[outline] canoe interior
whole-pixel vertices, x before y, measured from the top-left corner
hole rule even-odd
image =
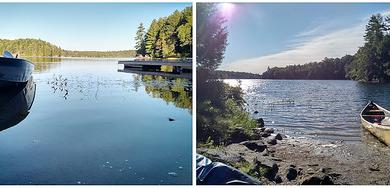
[[[379,106],[372,102],[370,102],[362,112],[362,118],[363,118],[370,123],[375,123],[379,125],[380,125],[383,120],[385,119],[386,115],[385,111],[383,108],[377,107]]]

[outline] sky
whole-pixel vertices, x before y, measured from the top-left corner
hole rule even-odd
[[[261,73],[267,70],[267,66],[272,67],[277,66],[281,67],[294,64],[303,64],[321,60],[325,58],[339,57],[349,54],[353,55],[359,47],[364,44],[364,31],[370,15],[379,13],[390,16],[390,3],[312,3],[235,3],[237,4],[220,5],[219,11],[223,13],[227,20],[227,28],[229,33],[228,40],[228,44],[223,62],[220,69],[225,70],[256,73]]]
[[[142,22],[147,29],[152,20],[167,16],[176,10],[181,10],[188,6],[192,3],[0,3],[0,17],[3,19],[0,31],[0,39],[32,38],[45,40],[62,48],[68,50],[94,50],[101,51],[134,49],[134,38],[138,25]]]

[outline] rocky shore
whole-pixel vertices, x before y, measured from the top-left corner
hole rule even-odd
[[[233,139],[225,146],[207,147],[198,147],[196,152],[216,161],[226,163],[258,179],[264,184],[296,185],[305,184],[323,185],[342,184],[390,184],[390,149],[375,139],[368,133],[364,133],[365,141],[360,143],[345,143],[341,141],[325,141],[313,140],[302,137],[291,137],[276,132],[271,128],[266,128],[262,127],[253,129],[253,136],[249,137],[245,137],[239,127],[235,130]]]

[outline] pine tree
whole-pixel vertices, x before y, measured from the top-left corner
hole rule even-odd
[[[204,69],[210,71],[216,70],[222,62],[226,48],[227,44],[227,38],[228,34],[227,29],[225,25],[226,19],[217,12],[216,4],[206,3],[202,3],[197,5],[197,33],[197,55],[197,65],[200,69]]]
[[[135,48],[137,52],[137,55],[141,55],[144,56],[145,54],[145,29],[142,22],[141,24],[140,22],[140,26],[139,24],[138,29],[136,34],[135,41],[136,41]]]

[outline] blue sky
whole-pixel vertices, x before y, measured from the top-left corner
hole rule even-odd
[[[362,46],[365,26],[369,18],[372,14],[381,13],[386,15],[390,15],[390,3],[332,3],[245,3],[239,4],[235,3],[231,9],[232,13],[229,14],[227,24],[229,33],[228,40],[229,44],[227,48],[224,61],[221,69],[228,70],[261,73],[265,71],[268,66],[284,66],[292,64],[302,64],[321,60],[325,57],[339,57],[347,54],[351,54],[355,53],[359,46]]]
[[[136,30],[141,21],[147,28],[152,20],[156,18],[167,16],[176,10],[181,10],[188,6],[192,3],[0,3],[0,16],[2,19],[2,25],[0,31],[0,38],[5,39],[28,38],[38,38],[45,40],[68,50],[117,50],[132,49],[134,45],[134,38]]]

